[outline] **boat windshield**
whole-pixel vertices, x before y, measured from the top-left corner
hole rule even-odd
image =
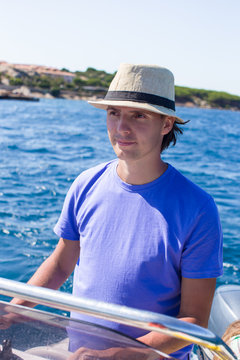
[[[43,359],[62,360],[96,360],[100,359],[127,360],[153,360],[163,358],[172,358],[158,350],[151,348],[135,339],[105,327],[73,319],[56,314],[14,305],[0,300],[0,360],[39,360]],[[167,334],[195,344],[197,351],[192,354],[192,360],[215,359],[219,356],[223,360],[236,360],[237,358],[221,339],[207,330],[192,324],[186,323],[174,318],[166,317],[162,315],[128,308],[121,312],[126,314],[125,323],[132,324],[134,318],[144,318],[133,323],[140,324],[142,328]],[[110,316],[115,322],[119,318],[110,311],[114,305],[106,304],[101,313]],[[89,301],[77,299],[81,304],[82,312],[85,303],[85,312],[91,309],[86,310],[86,305]],[[97,312],[96,308],[98,304],[94,301],[91,311]],[[47,289],[48,294],[60,295],[55,291]],[[122,308],[117,307],[120,313]],[[40,288],[39,292],[44,290]]]
[[[119,333],[97,325],[74,320],[55,314],[13,305],[0,301],[0,359],[8,360],[13,359],[24,359],[29,360],[52,359],[56,360],[65,359],[73,360],[78,359],[113,359],[118,358],[125,359],[150,359],[152,360],[160,358],[159,352],[154,350],[139,342],[131,338]]]

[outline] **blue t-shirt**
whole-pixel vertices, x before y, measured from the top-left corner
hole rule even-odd
[[[217,208],[211,196],[190,181],[170,165],[162,176],[150,183],[142,185],[130,185],[121,180],[116,171],[117,159],[84,171],[73,183],[66,197],[61,215],[54,229],[58,236],[70,240],[80,241],[80,255],[74,274],[73,294],[79,296],[156,312],[176,317],[179,311],[180,301],[181,277],[194,278],[215,278],[222,274],[222,233]],[[147,331],[104,320],[73,313],[73,317],[97,323],[115,329],[133,337],[143,336]]]

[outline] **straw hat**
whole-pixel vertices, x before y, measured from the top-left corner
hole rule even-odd
[[[108,91],[104,99],[93,101],[87,101],[92,105],[98,108],[106,110],[108,106],[120,106],[131,107],[150,111],[161,114],[175,117],[178,123],[183,123],[184,121],[176,116],[175,109],[174,75],[166,68],[153,65],[142,65],[126,64],[124,63],[120,65],[119,69],[111,83]]]

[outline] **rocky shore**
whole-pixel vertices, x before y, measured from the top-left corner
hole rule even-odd
[[[54,99],[59,98],[73,100],[93,100],[104,97],[105,91],[97,88],[91,91],[85,92],[80,95],[73,91],[62,90],[58,96],[53,96],[49,91],[43,90],[32,88],[32,89],[25,86],[17,87],[12,87],[4,86],[4,88],[0,85],[0,99],[15,100],[19,100],[38,101],[42,98],[50,99]],[[226,108],[219,106],[213,106],[203,100],[196,98],[192,101],[184,101],[176,96],[176,106],[183,107],[196,108],[217,109],[222,109],[226,110]],[[228,110],[235,111],[240,111],[240,106],[232,106],[227,108]]]
[[[97,70],[93,68],[89,68],[84,72],[78,71],[74,73],[70,72],[66,69],[60,70],[43,66],[33,65],[11,64],[0,61],[0,99],[6,99],[29,100],[36,101],[42,98],[52,99],[57,98],[77,100],[86,100],[103,98],[114,75],[115,74],[109,74],[102,70]],[[227,93],[200,89],[195,89],[177,86],[175,87],[176,96],[176,105],[186,107],[195,107],[213,109],[222,109],[227,110],[240,111],[240,97],[235,95],[231,95]]]

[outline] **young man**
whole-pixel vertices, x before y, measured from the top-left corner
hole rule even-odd
[[[118,159],[85,171],[75,180],[66,197],[61,215],[54,230],[60,239],[55,251],[40,267],[28,283],[58,289],[75,268],[73,290],[73,295],[120,304],[161,313],[177,317],[187,322],[207,326],[210,309],[215,287],[216,277],[222,275],[222,233],[217,210],[213,199],[206,193],[161,159],[161,153],[171,142],[175,143],[177,133],[181,131],[178,125],[185,123],[175,115],[174,92],[174,81],[172,73],[167,69],[155,66],[122,64],[111,84],[108,93],[103,100],[89,102],[94,106],[107,110],[107,123],[108,135]],[[183,359],[189,351],[181,341],[159,334],[129,327],[102,320],[93,320],[101,324],[106,325],[134,337],[147,344]],[[72,317],[88,320],[88,317],[73,313]],[[103,358],[118,358],[106,354],[103,349]],[[72,344],[72,349],[76,349],[80,344]],[[32,305],[18,300],[14,302]]]

